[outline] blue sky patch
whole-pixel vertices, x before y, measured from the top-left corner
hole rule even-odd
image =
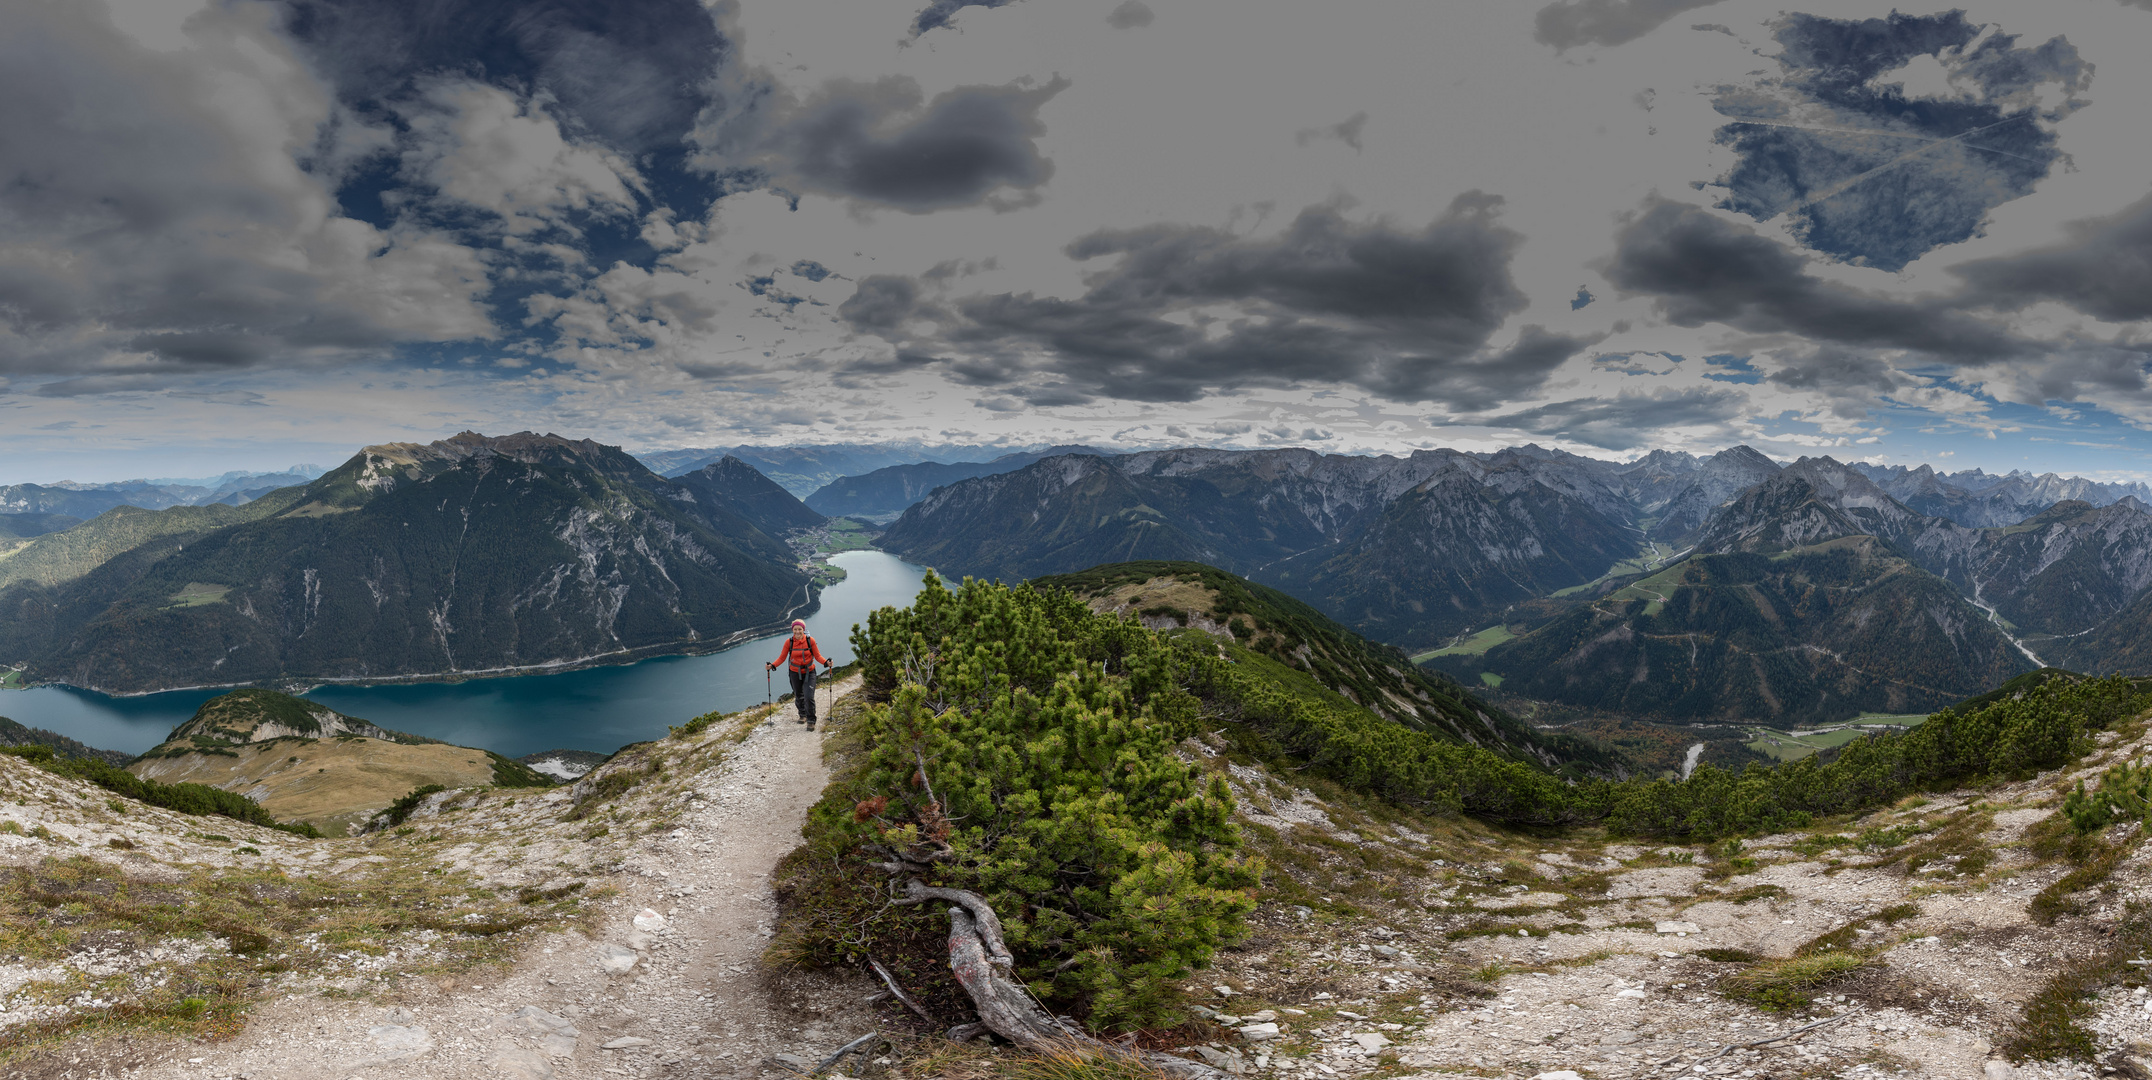
[[[1989,209],[2030,193],[2061,157],[2053,125],[2083,106],[2093,68],[2064,37],[2021,48],[2018,38],[1951,13],[1844,21],[1794,13],[1776,23],[1781,76],[1717,89],[1713,107],[1733,121],[1717,129],[1714,140],[1738,154],[1738,163],[1715,181],[1727,191],[1719,205],[1764,222],[1788,215],[1792,230],[1808,247],[1841,261],[1895,272],[1929,251],[1980,235]]]

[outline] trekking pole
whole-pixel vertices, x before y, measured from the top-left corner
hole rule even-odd
[[[766,712],[773,707],[772,669],[766,667]]]

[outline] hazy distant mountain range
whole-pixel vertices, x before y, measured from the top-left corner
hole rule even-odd
[[[1467,678],[1484,670],[1524,694],[1573,704],[1670,716],[1808,720],[1866,711],[1919,712],[1979,691],[2043,659],[2095,670],[2152,660],[2152,508],[2143,485],[1847,465],[1822,457],[1783,466],[1744,446],[1704,458],[1664,451],[1624,464],[1526,446],[1492,453],[1420,451],[1403,458],[1326,456],[1307,451],[1172,451],[1049,458],[1014,471],[957,482],[930,494],[890,525],[881,546],[950,573],[1020,579],[1124,559],[1185,559],[1217,565],[1285,590],[1371,637],[1409,648],[1435,648],[1499,628],[1435,662]]]
[[[229,472],[217,477],[146,479],[97,484],[63,481],[47,485],[27,484],[0,486],[0,529],[8,529],[8,535],[28,537],[68,526],[122,505],[158,510],[174,506],[195,506],[212,504],[241,505],[276,489],[309,482],[325,472],[314,465],[298,465],[277,473]],[[36,532],[25,515],[50,515],[74,519]]]
[[[880,524],[892,520],[938,487],[966,479],[1013,471],[1047,457],[1068,454],[1109,455],[1113,452],[1081,445],[1063,445],[1039,450],[1006,454],[984,462],[925,462],[884,467],[862,475],[838,478],[804,498],[807,506],[829,517],[852,516]]]
[[[950,574],[1023,579],[1145,558],[1206,563],[1282,590],[1375,640],[1418,651],[1430,666],[1542,700],[1632,714],[1793,722],[1934,708],[2046,661],[2087,670],[2152,670],[2152,489],[2071,478],[1845,464],[1823,457],[1782,464],[1744,446],[1704,457],[1664,451],[1618,463],[1530,446],[1480,453],[1425,449],[1403,457],[1190,449],[1115,454],[1084,447],[1024,451],[985,462],[888,461],[923,448],[831,446],[637,458],[591,442],[528,434],[491,438],[468,433],[438,443],[372,446],[328,474],[261,493],[242,475],[190,486],[235,497],[155,510],[116,504],[85,519],[30,503],[53,492],[110,499],[128,485],[18,486],[20,510],[0,517],[0,662],[28,662],[33,676],[122,691],[271,679],[386,677],[507,670],[695,649],[780,618],[810,595],[784,535],[841,513],[891,521],[880,546]],[[802,482],[843,464],[874,467],[823,482],[804,503],[755,461]]]
[[[772,623],[809,599],[808,582],[781,536],[788,524],[823,520],[751,467],[723,460],[677,482],[660,477],[618,448],[527,433],[495,439],[467,433],[437,443],[372,446],[312,482],[271,492],[243,506],[177,507],[159,512],[121,506],[65,532],[42,536],[0,562],[0,657],[28,662],[32,676],[116,692],[264,680],[435,675],[558,665],[707,646],[735,632]]]
[[[638,455],[638,459],[662,476],[675,477],[732,456],[750,465],[802,500],[840,479],[859,477],[887,468],[928,463],[944,464],[985,462],[1012,452],[1011,448],[953,444],[889,443],[885,444],[824,444],[768,447],[764,446],[667,450]]]

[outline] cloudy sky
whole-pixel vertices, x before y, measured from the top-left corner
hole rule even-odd
[[[1562,0],[1545,7],[1438,0],[1253,5],[1232,0],[18,0],[0,7],[0,483],[337,462],[361,443],[534,428],[650,449],[756,443],[892,441],[1482,449],[1529,441],[1607,457],[1748,443],[1773,454],[2152,478],[2152,139],[2152,0],[1920,4]]]

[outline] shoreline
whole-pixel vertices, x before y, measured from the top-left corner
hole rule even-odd
[[[489,679],[565,673],[597,667],[620,666],[671,656],[702,656],[723,652],[759,638],[782,633],[802,609],[810,613],[820,605],[820,588],[815,588],[807,602],[788,609],[780,619],[733,631],[720,638],[668,642],[537,664],[495,668],[372,676],[314,676],[262,679],[120,691],[56,680],[31,683],[7,689],[27,690],[45,687],[61,687],[93,693],[118,700],[200,690],[226,690],[253,687],[277,689],[299,696],[324,686],[363,687],[457,683]]]

